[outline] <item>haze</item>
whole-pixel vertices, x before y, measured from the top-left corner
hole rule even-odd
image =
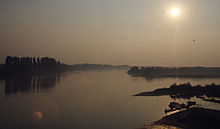
[[[56,58],[67,64],[84,63],[113,64],[174,66],[220,66],[219,56],[220,40],[220,0],[139,0],[49,0],[0,0],[0,59],[2,64],[6,55],[26,56],[47,56]],[[175,5],[181,10],[181,14],[176,19],[169,15],[168,11]]]

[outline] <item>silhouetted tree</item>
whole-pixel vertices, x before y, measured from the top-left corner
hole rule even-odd
[[[11,56],[7,56],[5,60],[5,64],[8,65],[12,64],[12,57]]]
[[[36,59],[37,58],[33,57],[33,65],[35,66],[37,62],[36,63]]]
[[[61,63],[53,58],[46,57],[40,58],[38,56],[37,60],[35,57],[28,57],[30,56],[25,57],[9,56],[8,55],[5,59],[5,62],[7,70],[11,72],[25,71],[26,72],[44,72],[49,70],[50,71],[60,71],[60,65],[59,66],[57,65]]]
[[[38,66],[40,63],[40,58],[38,56],[37,61]]]
[[[44,57],[42,58],[41,59],[41,63],[45,65],[53,64],[57,64],[56,60],[52,58]]]

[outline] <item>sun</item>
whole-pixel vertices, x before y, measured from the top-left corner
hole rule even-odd
[[[172,8],[171,8],[170,12],[171,16],[175,16],[173,17],[179,16],[180,12],[180,10],[178,8],[174,7]]]

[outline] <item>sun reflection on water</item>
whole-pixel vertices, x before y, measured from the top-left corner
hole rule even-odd
[[[32,116],[35,121],[39,121],[42,120],[43,117],[43,113],[39,111],[34,111],[36,112],[33,112]]]

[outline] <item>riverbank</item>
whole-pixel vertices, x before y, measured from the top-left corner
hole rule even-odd
[[[220,97],[219,92],[220,94],[220,85],[218,85],[214,83],[207,85],[209,84],[203,85],[205,86],[198,85],[194,85],[194,86],[189,83],[185,83],[183,84],[178,84],[180,85],[174,84],[172,85],[168,88],[163,88],[157,89],[153,91],[149,92],[144,92],[134,95],[135,96],[160,96],[167,95],[171,97],[171,98],[175,100],[176,99],[189,99],[194,97],[204,100],[202,101],[206,101],[216,103],[220,103],[219,99]]]
[[[196,107],[188,110],[184,110],[177,113],[176,113],[166,116],[159,120],[149,125],[145,125],[142,127],[136,129],[139,129],[179,129],[215,129],[219,128],[220,124],[219,125],[220,117],[220,111],[211,109],[200,108],[196,108]]]

